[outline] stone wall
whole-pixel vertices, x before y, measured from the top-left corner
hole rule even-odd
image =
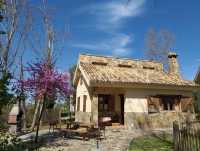
[[[142,128],[140,129],[163,128],[172,128],[173,124],[173,121],[179,121],[181,122],[187,120],[191,120],[195,118],[194,114],[189,113],[177,112],[169,112],[165,111],[167,112],[154,113],[154,114],[141,113],[137,113],[129,112],[125,113],[124,117],[125,119],[125,126],[130,129],[135,129]]]
[[[76,112],[75,115],[75,119],[77,122],[90,123],[91,121],[91,112],[86,112],[78,111],[80,112]]]

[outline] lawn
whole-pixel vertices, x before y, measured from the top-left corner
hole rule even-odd
[[[166,134],[164,135],[154,135],[141,137],[133,140],[132,141],[130,144],[129,149],[129,151],[172,151],[173,149],[172,136],[170,135],[166,135]]]

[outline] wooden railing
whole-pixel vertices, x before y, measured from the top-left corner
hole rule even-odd
[[[173,125],[173,135],[174,147],[174,151],[200,151],[200,121],[191,121],[193,122],[188,122],[182,123],[174,122]]]

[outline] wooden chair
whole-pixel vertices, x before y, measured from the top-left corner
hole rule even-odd
[[[103,131],[104,138],[106,138],[105,133],[106,128],[105,130],[106,125],[108,125],[111,121],[112,120],[111,117],[101,117],[100,116],[99,121],[98,123],[100,124],[98,124],[100,132]]]
[[[57,129],[57,124],[60,122],[57,120],[50,120],[49,123],[49,133],[52,127],[53,133],[55,128]]]

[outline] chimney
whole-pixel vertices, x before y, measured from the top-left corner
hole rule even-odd
[[[168,56],[169,64],[169,71],[168,71],[170,75],[176,76],[180,78],[179,64],[178,63],[177,59],[178,55],[177,54],[173,52],[169,52]]]

